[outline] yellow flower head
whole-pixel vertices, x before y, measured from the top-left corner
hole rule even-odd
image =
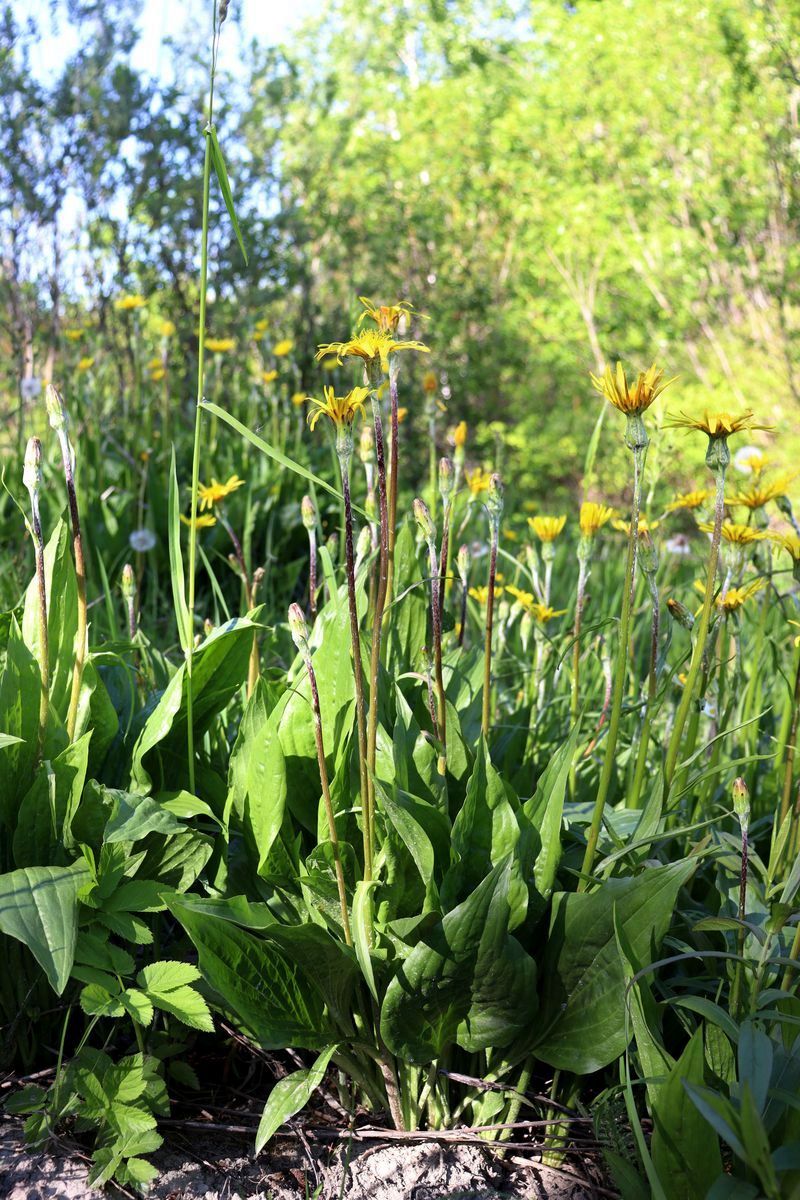
[[[293,350],[294,342],[290,339],[282,339],[275,344],[273,348],[273,354],[277,357],[286,357]]]
[[[269,325],[269,320],[266,318],[261,318],[255,322],[254,327],[255,334],[262,335],[266,331]]]
[[[785,533],[772,535],[771,540],[782,549],[789,553],[795,563],[800,562],[800,538],[795,531]]]
[[[372,320],[381,332],[389,335],[396,333],[402,317],[409,317],[414,310],[411,304],[406,301],[401,301],[393,305],[375,305],[369,298],[359,296],[359,300],[365,310],[359,317],[357,326],[361,326],[367,319]]]
[[[172,337],[176,331],[176,326],[170,319],[163,319],[160,324],[159,330],[161,335],[166,338]]]
[[[211,485],[199,485],[198,493],[200,500],[201,512],[210,509],[216,504],[224,500],[233,492],[244,485],[245,481],[234,474],[225,483],[221,483],[212,477]]]
[[[586,501],[581,506],[579,516],[579,525],[581,534],[585,537],[593,537],[614,515],[615,509],[599,503]]]
[[[150,371],[150,379],[155,382],[160,382],[165,378],[166,372],[162,365]]]
[[[477,467],[472,471],[466,472],[466,479],[467,485],[473,499],[477,498],[481,493],[488,490],[491,478],[491,473],[484,471],[481,467]]]
[[[741,587],[733,587],[728,589],[724,596],[720,593],[716,600],[716,606],[726,613],[737,611],[746,601],[763,588],[765,582],[761,579],[757,579]]]
[[[161,356],[156,356],[147,362],[147,369],[152,371],[158,369],[163,365]]]
[[[730,544],[739,545],[747,545],[764,539],[766,535],[752,526],[725,521],[722,525],[721,532],[722,539]],[[714,527],[712,522],[699,523],[699,530],[708,533],[712,533]]]
[[[408,408],[403,406],[399,406],[397,412],[397,418],[398,424],[403,422],[406,418],[408,414]]]
[[[265,385],[275,381],[278,377],[278,371],[274,369],[261,371],[261,380]]]
[[[469,595],[481,605],[486,605],[488,601],[489,590],[487,586],[479,586],[469,588]],[[494,590],[494,598],[496,599],[503,594],[503,587],[496,586]]]
[[[666,423],[666,428],[683,428],[703,432],[712,440],[728,437],[741,431],[758,430],[766,430],[772,427],[755,423],[753,411],[748,410],[735,416],[725,412],[712,413],[705,410],[695,416],[682,413],[672,416]]]
[[[209,528],[215,525],[217,519],[209,513],[201,514],[197,515],[195,526],[198,529]],[[188,526],[192,526],[191,518],[181,514],[180,518],[181,522]]]
[[[233,350],[237,344],[234,338],[217,338],[209,337],[205,339],[205,348],[213,353],[225,353]]]
[[[64,334],[67,339],[74,342],[80,340],[84,334],[84,330],[77,328],[64,329]]]
[[[648,534],[657,528],[660,523],[658,520],[650,521],[644,516],[640,516],[638,520],[637,533],[639,537]],[[612,521],[614,529],[629,536],[631,525],[630,521],[626,521],[619,519]]]
[[[566,524],[566,514],[559,517],[547,516],[538,516],[528,519],[528,524],[539,539],[544,543],[553,542],[560,534]]]
[[[339,364],[346,357],[356,357],[361,359],[367,364],[379,362],[384,372],[388,372],[390,355],[403,350],[415,350],[428,353],[428,348],[420,342],[394,339],[390,334],[377,329],[364,329],[357,333],[347,342],[333,343],[320,345],[316,354],[317,359],[324,359],[333,354]]]
[[[735,455],[733,461],[735,468],[745,474],[758,475],[763,472],[771,460],[763,451],[756,447],[745,445],[740,448]]]
[[[462,420],[454,428],[452,432],[452,438],[455,448],[459,449],[464,447],[467,441],[468,429],[466,421]]]
[[[363,417],[365,402],[370,393],[369,389],[364,387],[355,387],[344,396],[336,396],[333,387],[325,386],[323,390],[325,399],[321,401],[312,397],[307,398],[310,403],[317,407],[308,414],[309,427],[313,430],[321,416],[326,415],[337,428],[347,425],[352,425],[354,419],[359,411]]]
[[[77,369],[82,372],[88,371],[93,365],[95,360],[94,357],[84,356],[79,361],[77,365]]]
[[[129,311],[141,308],[147,305],[147,300],[142,295],[136,294],[127,294],[118,298],[114,303],[115,309],[123,311]]]
[[[303,407],[306,397],[304,392],[294,392],[291,397],[291,401],[292,405],[298,408]]]
[[[431,393],[436,392],[438,385],[438,381],[436,373],[433,371],[427,371],[423,376],[422,382],[424,391]]]
[[[770,501],[784,497],[787,493],[788,486],[796,477],[794,472],[786,472],[774,478],[770,483],[763,482],[758,478],[749,486],[726,500],[729,505],[746,507],[752,511],[764,506]]]
[[[600,377],[590,374],[594,388],[620,411],[628,415],[637,415],[645,411],[674,379],[663,381],[664,371],[657,368],[654,363],[646,372],[640,372],[634,385],[629,387],[626,375],[621,363],[617,361],[616,372],[608,364]]]
[[[517,603],[539,623],[544,625],[554,618],[565,614],[567,610],[554,610],[551,606],[538,602],[532,594],[521,590],[509,584],[507,591],[515,597]]]
[[[672,512],[680,510],[693,510],[702,506],[712,494],[710,490],[706,489],[699,489],[697,490],[677,495],[674,500],[667,504],[665,510],[667,512]]]

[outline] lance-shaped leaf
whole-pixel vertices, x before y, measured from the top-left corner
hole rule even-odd
[[[77,932],[78,892],[89,879],[89,868],[81,861],[65,867],[39,867],[25,868],[0,876],[0,931],[25,944],[39,963],[56,993],[60,995],[65,988],[73,962]]]

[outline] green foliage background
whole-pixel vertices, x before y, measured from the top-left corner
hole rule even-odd
[[[461,0],[404,0],[390,10],[358,0],[323,0],[318,15],[281,47],[246,46],[236,79],[222,79],[220,130],[250,255],[245,268],[223,213],[212,234],[212,333],[244,337],[250,321],[267,314],[276,333],[294,337],[303,389],[319,390],[313,354],[317,342],[346,335],[356,294],[409,298],[429,319],[416,330],[430,343],[451,418],[500,420],[507,426],[515,474],[527,492],[542,495],[574,486],[597,411],[586,372],[617,355],[638,368],[655,358],[680,377],[671,402],[683,406],[750,407],[787,430],[790,454],[798,400],[798,126],[800,5],[794,0],[732,0],[701,6],[687,0],[605,0],[574,3]],[[40,83],[25,61],[41,32],[7,5],[0,28],[0,190],[14,202],[3,208],[0,282],[5,409],[15,409],[17,379],[34,371],[65,384],[71,361],[62,328],[89,315],[90,331],[81,353],[99,353],[119,390],[133,387],[131,325],[112,306],[120,291],[141,291],[178,326],[188,380],[195,346],[200,198],[197,140],[207,70],[204,25],[174,47],[174,83],[135,72],[130,65],[138,5],[131,0],[102,5],[72,0],[61,19],[77,26],[82,46],[56,77]],[[608,455],[623,457],[616,427],[606,433]],[[604,456],[604,479],[613,479],[614,459]],[[225,372],[243,369],[242,357],[225,361]]]

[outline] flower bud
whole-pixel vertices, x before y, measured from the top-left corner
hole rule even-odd
[[[126,563],[123,568],[121,578],[121,589],[123,597],[127,603],[135,597],[136,587],[133,567],[130,563]]]
[[[415,518],[425,540],[429,543],[434,541],[436,532],[434,524],[427,506],[422,499],[416,498],[413,503],[413,510]]]
[[[219,5],[218,26],[222,25],[227,17],[229,8],[229,0],[219,0]]]
[[[374,489],[370,488],[367,493],[365,501],[365,512],[370,523],[373,524],[377,521],[378,515],[378,510],[377,501]]]
[[[667,601],[667,608],[672,618],[684,628],[691,631],[693,627],[695,618],[691,612],[680,602],[670,597]]]
[[[750,804],[749,791],[743,777],[737,777],[732,786],[732,797],[734,810],[738,818],[743,831],[747,830],[749,824],[750,812]]]
[[[501,477],[499,473],[492,473],[490,480],[487,495],[486,506],[492,521],[498,526],[502,516],[504,500],[504,488]]]
[[[308,655],[308,629],[303,611],[297,603],[292,603],[289,608],[288,613],[288,619],[291,635],[294,643],[300,653],[304,655]]]
[[[58,391],[52,384],[48,384],[45,393],[46,406],[50,424],[53,429],[57,431],[66,431],[68,420],[62,397]]]
[[[315,529],[316,517],[316,513],[314,505],[311,499],[308,495],[304,495],[301,502],[301,515],[303,526],[309,531]]]
[[[369,553],[371,546],[371,534],[369,525],[365,525],[360,531],[357,542],[356,551],[356,556],[358,562],[362,561]]]
[[[659,563],[658,552],[655,544],[649,532],[645,531],[639,534],[638,548],[640,565],[645,574],[649,575],[653,575],[657,572]]]
[[[462,544],[459,549],[456,560],[457,564],[457,568],[461,582],[465,587],[467,582],[471,558],[469,549],[466,544]]]
[[[42,482],[41,462],[42,458],[42,446],[39,437],[31,437],[27,443],[24,461],[23,476],[23,484],[29,492],[37,491]]]
[[[453,490],[455,481],[454,474],[454,467],[452,461],[447,457],[441,457],[439,464],[439,489],[442,500],[446,507]]]
[[[372,425],[364,421],[361,430],[359,444],[359,456],[363,464],[372,463],[374,456],[374,434]]]

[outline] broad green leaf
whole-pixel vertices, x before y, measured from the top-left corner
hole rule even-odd
[[[355,953],[370,992],[378,1004],[379,1000],[370,950],[370,934],[374,921],[373,915],[372,892],[378,884],[376,880],[360,880],[356,885],[352,905],[351,922]]]
[[[259,1123],[255,1141],[255,1153],[258,1154],[277,1131],[285,1122],[305,1107],[314,1091],[321,1083],[331,1059],[338,1046],[334,1045],[324,1049],[310,1068],[304,1068],[291,1073],[282,1079],[273,1087]]]
[[[534,863],[534,878],[537,891],[546,899],[551,895],[561,854],[561,829],[566,788],[580,730],[580,725],[578,721],[567,740],[556,752],[538,781],[535,793],[523,807],[523,811],[539,834],[541,841],[541,847]]]
[[[64,991],[73,962],[77,932],[78,893],[89,879],[89,870],[82,861],[66,867],[51,867],[43,866],[20,869],[0,877],[0,931],[25,944],[40,964],[55,992],[60,995]]]
[[[195,911],[187,905],[172,900],[170,909],[186,931],[198,951],[200,969],[205,980],[216,994],[215,1004],[245,1033],[265,1049],[275,1049],[290,1046],[317,1049],[331,1042],[324,1025],[322,1000],[311,975],[300,968],[284,950],[268,938],[256,936],[226,921]]]
[[[474,890],[481,880],[488,875],[492,868],[512,854],[521,834],[514,809],[509,801],[502,779],[491,763],[485,738],[481,735],[471,776],[468,782],[465,800],[453,823],[452,832],[452,848],[456,858],[455,864],[443,882],[442,891],[443,906],[449,907]]]
[[[75,843],[71,833],[71,824],[82,794],[86,777],[90,742],[92,735],[90,731],[73,743],[52,760],[46,760],[40,764],[32,786],[21,802],[13,846],[15,863],[20,866],[35,866],[39,864],[62,865],[68,861],[67,850],[74,848]]]
[[[59,520],[46,545],[44,557],[47,603],[48,647],[50,674],[50,706],[62,721],[66,720],[71,692],[77,622],[77,587],[69,529],[64,520]],[[22,633],[26,644],[38,662],[40,641],[38,584],[34,576],[26,591],[22,624]]]
[[[685,1084],[702,1085],[704,1077],[703,1026],[697,1029],[653,1101],[654,1128],[651,1145],[653,1163],[669,1200],[704,1200],[710,1187],[722,1170],[722,1163],[717,1140],[710,1132],[707,1124],[687,1094]]]
[[[183,827],[178,817],[152,797],[118,790],[106,789],[106,795],[114,800],[114,811],[107,823],[104,838],[107,844],[118,842],[135,842],[154,832],[166,835],[181,832]]]
[[[5,826],[4,838],[9,836],[16,824],[19,802],[33,782],[33,768],[36,760],[41,686],[41,678],[37,662],[25,643],[16,620],[11,620],[4,667],[0,679],[0,722],[7,735],[17,739],[13,744],[7,743],[0,757],[0,826]]]
[[[469,1052],[507,1046],[533,1022],[537,1007],[535,963],[508,932],[511,860],[497,866],[459,906],[423,935],[388,986],[381,1012],[381,1033],[388,1047],[402,1059],[416,1063],[429,1063],[454,1041]]]
[[[267,722],[253,739],[246,780],[246,822],[252,835],[257,854],[257,869],[261,872],[264,868],[273,844],[280,831],[284,817],[288,789],[285,759],[276,723]]]
[[[540,1032],[534,1053],[552,1066],[585,1074],[602,1068],[621,1054],[627,1042],[625,1012],[625,973],[616,942],[614,926],[615,919],[637,961],[646,966],[668,928],[679,889],[696,868],[696,862],[687,859],[665,867],[650,867],[636,877],[609,880],[589,894],[558,892],[554,894],[550,933],[541,973],[544,983],[541,1012],[537,1022]]]

